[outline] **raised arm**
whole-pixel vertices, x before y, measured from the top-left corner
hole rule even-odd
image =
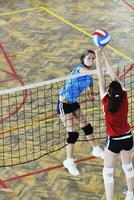
[[[82,67],[79,71],[79,73],[84,74],[89,74],[90,71],[91,70],[86,67]],[[95,72],[95,68],[93,71]]]
[[[125,90],[124,85],[123,87],[122,83],[116,74],[112,66],[109,56],[107,52],[106,47],[104,47],[102,51],[103,56],[104,56],[105,63],[107,71],[112,80],[116,80],[119,81],[123,89],[124,90]]]
[[[112,80],[117,80],[118,78],[115,73],[110,60],[109,56],[105,47],[104,46],[102,53],[103,54],[106,67],[108,73]]]
[[[100,48],[95,51],[96,57],[96,65],[98,77],[99,83],[99,87],[101,99],[104,97],[105,91],[104,77],[102,69],[100,65],[100,54],[102,49]]]

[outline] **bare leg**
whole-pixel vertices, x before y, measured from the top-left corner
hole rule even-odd
[[[80,109],[74,112],[75,118],[76,121],[77,119],[77,122],[82,129],[84,127],[88,124],[87,119],[84,114],[83,111],[81,111]],[[86,135],[86,138],[93,147],[99,146],[98,145],[97,143],[94,139],[94,138],[93,134],[89,134],[91,135]]]
[[[75,144],[68,144],[66,147],[67,160],[68,159],[73,159],[74,145]]]
[[[63,161],[63,163],[64,167],[68,169],[69,173],[74,176],[78,176],[79,174],[79,172],[75,165],[73,158],[74,147],[74,143],[69,143],[68,145],[67,143],[66,149],[67,159]],[[70,134],[76,134],[77,132],[76,133],[74,129],[75,125],[75,118],[74,120],[75,116],[74,117],[73,113],[68,113],[70,114],[62,115],[61,114],[61,119],[64,124],[64,127],[65,125],[67,131],[70,132],[69,135],[70,138]]]
[[[69,132],[73,132],[74,130],[74,125],[73,127],[74,123],[75,120],[74,119],[73,113],[68,113],[70,114],[62,115],[61,114],[60,118],[66,128],[67,131]],[[74,148],[74,144],[67,144],[66,149],[67,159],[72,159],[73,157]]]
[[[128,175],[126,173],[126,178],[128,190],[130,192],[134,192],[134,173],[133,166],[130,166],[130,168],[129,166],[127,170],[129,174],[130,173],[132,172],[132,174]],[[122,165],[126,165],[127,163],[127,165],[131,163],[132,163],[132,158],[131,151],[124,151],[124,149],[121,153],[121,157]]]
[[[106,148],[105,147],[104,161],[103,178],[104,178],[105,191],[106,195],[106,200],[112,200],[113,194],[114,185],[114,181],[111,180],[113,179],[109,180],[109,178],[113,178],[113,174],[112,172],[108,172],[104,172],[105,169],[109,169],[109,171],[111,170],[112,171],[111,169],[114,169],[115,164],[117,156],[119,155],[117,154],[116,154],[110,151]],[[104,174],[108,174],[106,175],[104,175]],[[108,180],[107,178],[108,176]]]
[[[86,135],[86,138],[90,144],[93,148],[92,155],[98,157],[102,158],[103,160],[104,158],[104,152],[98,145],[96,141],[95,139],[94,141],[94,137],[93,134],[90,134],[91,133],[89,128],[89,134],[90,135]],[[83,112],[79,109],[80,110],[78,110],[73,113],[75,117],[75,119],[80,126],[82,128],[88,125],[89,123],[88,124],[87,119]]]
[[[86,138],[89,142],[91,146],[96,147],[99,145],[97,143],[94,139],[93,134],[86,136]]]

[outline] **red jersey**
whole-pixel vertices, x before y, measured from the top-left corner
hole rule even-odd
[[[119,109],[116,113],[111,113],[107,111],[107,107],[109,102],[109,99],[108,95],[104,96],[103,100],[102,98],[102,104],[103,102],[105,116],[106,126],[106,131],[109,136],[119,136],[130,131],[131,128],[128,122],[127,123],[128,111],[128,105],[127,92],[124,91],[124,96],[122,100],[122,103]]]

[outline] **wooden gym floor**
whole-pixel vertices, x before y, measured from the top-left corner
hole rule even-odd
[[[9,73],[5,73],[3,69],[10,72],[15,69],[25,84],[29,84],[67,75],[71,71],[72,67],[79,62],[79,58],[84,49],[90,48],[95,49],[92,39],[92,32],[98,28],[102,28],[109,31],[111,35],[111,42],[109,48],[111,57],[114,63],[132,61],[134,58],[134,4],[133,0],[114,0],[110,1],[102,0],[67,0],[50,0],[0,0],[0,42],[5,48],[13,64],[11,69],[0,51],[0,74],[1,90],[18,86],[21,84],[15,79],[9,80]],[[75,200],[104,200],[105,198],[102,174],[103,162],[98,158],[93,158],[89,152],[90,147],[87,142],[83,144],[79,143],[76,146],[75,156],[78,162],[78,167],[81,173],[79,177],[73,177],[69,175],[65,169],[63,169],[62,162],[65,157],[65,149],[62,150],[31,163],[20,166],[1,168],[0,175],[0,200],[6,200],[10,199],[15,200],[68,200],[66,199]],[[115,173],[115,191],[114,200],[123,200],[125,196],[126,185],[124,175],[121,169],[120,161],[118,160]]]

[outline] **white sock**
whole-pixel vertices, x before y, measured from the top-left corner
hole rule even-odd
[[[133,196],[133,194],[134,196],[133,191],[132,192],[128,191],[127,190],[127,194],[131,196]]]
[[[68,158],[65,160],[69,161],[73,161],[73,158]]]
[[[93,149],[97,149],[101,147],[98,146],[93,146]]]

